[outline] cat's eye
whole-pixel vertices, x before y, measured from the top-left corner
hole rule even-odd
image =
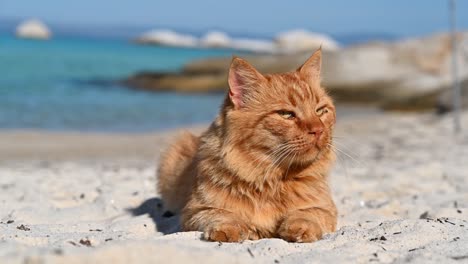
[[[295,118],[296,116],[294,112],[285,110],[281,110],[277,111],[278,114],[279,115],[285,119],[291,120]]]
[[[316,110],[317,115],[321,116],[322,115],[329,112],[328,108],[326,107],[322,107]]]

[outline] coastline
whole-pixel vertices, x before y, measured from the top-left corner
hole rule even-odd
[[[188,130],[196,134],[200,134],[208,127],[210,123],[202,123],[186,127],[170,128],[137,132],[113,131],[87,131],[28,129],[0,129],[0,164],[10,161],[51,160],[51,161],[104,159],[110,160],[115,159],[130,159],[155,160],[163,148],[179,133],[184,130]],[[365,118],[372,118],[381,114],[380,110],[376,107],[339,104],[337,108],[337,116],[339,121],[344,120],[348,122]]]
[[[168,143],[169,139],[177,135],[180,131],[189,130],[199,134],[207,125],[200,124],[188,128],[172,129],[168,129],[156,131],[128,133],[116,131],[114,132],[89,132],[67,131],[56,131],[29,129],[0,130],[0,164],[8,162],[50,161],[83,160],[105,160],[140,159],[144,161],[155,160],[159,154],[160,150]]]

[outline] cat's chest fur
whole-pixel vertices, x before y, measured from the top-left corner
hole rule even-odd
[[[325,178],[316,177],[312,175],[322,174],[315,168],[310,168],[279,170],[275,173],[271,170],[261,170],[255,171],[255,167],[248,166],[249,162],[244,159],[236,159],[243,161],[236,164],[230,161],[229,156],[215,158],[207,156],[199,162],[199,180],[197,193],[200,197],[200,201],[210,201],[209,205],[204,202],[201,202],[206,206],[223,209],[241,216],[265,236],[270,236],[276,232],[278,226],[288,213],[298,210],[321,206],[324,201],[324,197],[328,197],[328,187]],[[257,181],[254,179],[262,179]]]

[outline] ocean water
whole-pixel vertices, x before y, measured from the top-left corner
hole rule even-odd
[[[184,63],[197,58],[225,55],[229,56],[232,52],[224,50],[199,50],[135,45],[123,40],[115,40],[76,38],[55,38],[49,41],[20,40],[13,37],[0,35],[0,129],[34,129],[64,131],[71,130],[75,131],[138,132],[171,128],[210,121],[216,114],[223,95],[219,94],[205,95],[183,95],[172,93],[152,93],[132,90],[116,85],[103,85],[95,80],[118,80],[142,70],[154,70],[175,71],[181,68]]]

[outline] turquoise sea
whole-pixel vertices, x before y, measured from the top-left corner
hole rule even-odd
[[[231,55],[231,51],[221,50],[199,50],[136,45],[124,40],[81,38],[55,38],[49,41],[20,40],[13,37],[0,35],[0,129],[24,129],[98,131],[137,132],[170,128],[210,121],[216,114],[222,98],[221,94],[209,95],[181,95],[173,93],[153,93],[136,91],[110,84],[103,85],[100,81],[119,80],[139,71],[152,70],[177,71],[185,63],[194,59],[212,56]]]
[[[123,35],[116,37],[111,37],[98,30],[87,30],[85,34],[64,31],[49,41],[24,40],[15,38],[8,27],[0,23],[0,130],[13,129],[32,129],[64,131],[141,132],[172,128],[211,121],[216,114],[223,98],[222,94],[193,95],[170,93],[154,93],[132,90],[115,84],[115,80],[120,80],[140,71],[177,71],[186,63],[194,59],[216,56],[232,56],[233,50],[213,50],[191,49],[136,45],[127,40],[132,37]],[[334,37],[344,46],[376,39],[390,40],[394,37],[383,34],[348,34]]]

